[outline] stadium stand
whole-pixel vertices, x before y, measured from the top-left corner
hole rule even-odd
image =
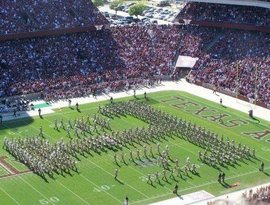
[[[196,2],[188,2],[178,15],[176,19],[188,19],[200,21],[221,22],[225,23],[246,24],[250,24],[258,26],[262,26],[269,27],[270,23],[270,10],[265,8],[256,7],[248,6],[235,5],[219,4],[212,3]]]
[[[120,62],[117,58],[117,54],[115,54],[115,45],[112,39],[109,31],[97,32],[77,33],[69,35],[55,36],[40,38],[34,38],[22,40],[2,42],[0,50],[1,60],[1,66],[3,70],[3,75],[1,75],[1,96],[5,95],[9,96],[21,94],[25,94],[47,90],[63,88],[70,88],[71,92],[78,84],[85,84],[89,82],[96,83],[100,82],[107,76],[100,76],[98,78],[96,73],[99,73],[103,70],[114,70],[112,68],[119,67]],[[9,49],[9,53],[4,51]]]
[[[76,27],[83,26],[98,25],[102,25],[108,23],[106,19],[98,10],[91,1],[85,0],[56,0],[58,1],[50,0],[36,0],[32,1],[28,0],[24,1],[12,0],[7,1],[3,1],[0,6],[0,35],[16,33],[30,32],[34,32],[42,30],[51,30],[55,29]]]
[[[107,30],[41,38],[34,38],[26,40],[8,41],[1,44],[0,53],[3,75],[1,75],[0,96],[10,96],[35,92],[54,93],[55,97],[60,98],[74,96],[83,96],[93,92],[90,85],[105,83],[104,88],[111,82],[122,81],[130,79],[147,79],[151,76],[171,76],[177,53],[200,58],[190,73],[190,77],[193,81],[213,85],[250,98],[254,98],[257,92],[257,98],[266,103],[270,100],[270,86],[267,80],[270,78],[269,69],[270,57],[269,59],[270,39],[269,34],[255,32],[227,30],[190,26],[181,27],[158,25],[145,26],[133,25],[134,26],[115,27]],[[122,86],[127,84],[122,82]]]
[[[261,186],[255,190],[251,189],[250,190],[243,193],[242,196],[245,201],[245,202],[247,205],[256,204],[269,204],[270,202],[270,186]]]
[[[211,29],[198,27],[196,30],[192,25],[187,31],[183,47],[186,49],[180,49],[180,54],[185,55],[190,55],[194,57],[199,57],[199,60],[190,73],[190,77],[194,82],[198,82],[201,84],[209,84],[222,89],[253,99],[258,99],[267,104],[270,102],[270,87],[269,82],[270,74],[269,72],[270,58],[269,54],[270,50],[270,36],[266,33],[244,31],[226,30],[215,30],[215,32],[211,32]],[[209,37],[215,36],[209,44],[205,43]],[[188,47],[186,42],[191,42]]]
[[[204,27],[189,25],[182,26],[170,25],[141,25],[120,26],[85,32],[80,31],[71,33],[4,41],[0,42],[0,68],[2,72],[0,76],[0,98],[25,94],[40,93],[48,100],[84,96],[98,92],[108,88],[115,90],[128,86],[136,85],[144,80],[153,81],[164,77],[168,79],[173,77],[173,69],[178,55],[185,55],[200,58],[189,74],[189,79],[193,82],[205,86],[214,86],[234,94],[243,96],[248,99],[256,99],[266,105],[270,102],[269,68],[270,64],[270,37],[268,33]],[[4,6],[1,6],[0,15],[4,17],[0,22],[2,34],[16,32],[32,32],[42,29],[63,29],[75,26],[82,27],[87,24],[95,25],[105,23],[104,18],[90,2],[76,0],[77,4],[67,1],[35,1],[32,5],[29,0],[20,8],[21,2],[13,0],[4,2]],[[196,3],[201,11],[205,9],[202,18],[223,21],[231,20],[238,23],[246,23],[267,24],[270,18],[262,14],[256,12],[258,8],[254,8],[256,21],[250,17],[249,7],[236,6],[235,8],[227,5]],[[189,15],[193,18],[201,18],[195,12],[197,7],[193,7],[193,3],[189,3],[179,15]],[[54,10],[48,8],[51,5],[65,8],[53,18]],[[81,15],[70,16],[70,9],[76,11]],[[35,21],[43,23],[34,24]],[[92,12],[86,12],[88,8]]]
[[[106,30],[66,35],[10,41],[1,43],[0,54],[1,61],[0,66],[3,70],[3,75],[1,75],[0,94],[1,97],[33,93],[43,91],[48,94],[52,91],[61,90],[57,95],[63,97],[70,94],[74,97],[91,93],[90,85],[98,84],[107,82],[138,78],[148,78],[153,75],[168,74],[177,49],[177,39],[174,40],[174,44],[170,44],[171,39],[178,35],[177,31],[174,27],[160,26],[153,26],[148,28],[139,26],[131,26],[129,27],[115,28],[111,30]],[[167,38],[167,32],[171,32],[172,36],[171,38]],[[135,31],[142,35],[135,37]],[[142,45],[135,49],[135,45]],[[9,53],[4,51],[9,49]]]
[[[125,63],[126,69],[131,70],[135,70],[137,75],[145,76],[160,75],[169,75],[173,68],[176,55],[181,33],[179,31],[176,26],[160,25],[153,25],[147,26],[133,25],[135,26],[116,27],[112,28],[112,32],[115,40],[119,48],[119,52],[121,57]]]

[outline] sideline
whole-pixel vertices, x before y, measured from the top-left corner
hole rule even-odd
[[[137,95],[141,95],[145,92],[148,93],[152,93],[162,91],[183,91],[216,103],[219,103],[220,98],[222,98],[224,106],[232,108],[243,112],[248,114],[248,112],[252,107],[254,117],[258,117],[265,120],[270,122],[270,110],[247,102],[227,95],[216,92],[219,94],[213,94],[213,91],[209,89],[193,84],[189,83],[184,79],[177,81],[163,81],[160,85],[153,87],[149,88],[145,87],[137,89],[136,92]],[[129,90],[115,93],[112,92],[107,94],[103,93],[95,98],[93,96],[76,98],[71,99],[72,101],[72,105],[73,107],[77,101],[80,104],[85,104],[94,102],[98,102],[108,100],[112,97],[115,99],[131,96],[133,95],[133,90]],[[59,100],[59,101],[52,103],[50,107],[42,109],[42,114],[45,115],[53,112],[53,109],[57,109],[65,107],[68,107],[68,100]],[[38,111],[31,111],[26,113],[28,114],[23,116],[23,118],[27,117],[31,117],[38,116]],[[10,117],[2,120],[7,121],[19,118]]]

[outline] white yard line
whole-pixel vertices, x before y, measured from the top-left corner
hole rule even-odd
[[[105,172],[114,177],[114,175],[109,172],[101,167],[95,163],[86,158],[85,158],[86,160],[93,164],[97,167],[101,169]],[[125,183],[127,186],[139,193],[145,197],[149,198],[148,197],[148,196],[142,192],[138,190],[130,185],[126,183]],[[29,126],[32,126],[35,130],[39,130],[38,129],[31,125]],[[52,123],[52,121],[45,119],[47,121]],[[49,136],[48,135],[44,133],[44,135],[45,135]],[[51,136],[48,137],[52,138]]]
[[[197,154],[193,152],[188,149],[187,149],[180,145],[177,144],[179,143],[172,144],[174,143],[170,142],[169,143],[178,147],[181,149],[183,149],[192,154],[196,157],[199,157],[196,155]],[[229,170],[236,174],[238,172],[236,172],[232,170]],[[210,176],[209,174],[208,176]]]
[[[44,195],[29,183],[20,176],[18,174],[18,178],[20,179],[26,184],[30,187],[35,191],[40,194],[43,198],[48,200],[49,202],[50,203],[55,204],[52,202]],[[21,136],[23,135],[18,134]]]
[[[172,189],[171,192],[166,194],[156,196],[152,197],[148,198],[150,199],[145,199],[132,202],[131,204],[135,204],[140,203],[144,201],[147,201],[155,199],[164,197],[169,195],[173,195],[172,193]],[[217,182],[209,181],[211,182],[204,183],[200,185],[194,187],[194,186],[183,189],[180,188],[179,192],[183,192],[191,189],[195,189],[206,186]]]
[[[136,172],[140,174],[140,176],[146,176],[144,173],[138,170],[131,166],[128,167],[130,168]],[[165,186],[162,187],[170,191],[172,190]],[[114,159],[113,158],[113,155],[110,155],[109,153],[110,158]],[[104,161],[106,161],[105,159]]]
[[[190,190],[188,189],[193,189],[208,185],[218,183],[217,181],[213,180],[209,182],[198,186],[192,183],[187,181],[189,183],[193,185],[193,186],[186,189],[181,190],[181,191]],[[226,180],[231,179],[232,179],[240,177],[254,173],[259,172],[256,170],[258,170],[257,168],[253,166],[251,167],[254,167],[255,171],[248,172],[243,174],[237,175],[231,177],[227,177]],[[174,144],[170,142],[169,143],[173,145],[174,145],[191,153],[196,156],[196,154],[187,149],[183,147],[178,145],[179,144]],[[86,157],[86,160],[93,164],[94,164],[100,168],[104,171],[108,173],[112,176],[113,176],[113,175],[102,168],[98,166],[98,165],[92,162],[88,159]],[[147,197],[145,200],[145,201],[150,199],[148,198],[152,198],[151,197]],[[133,168],[133,169],[140,173],[142,172],[138,171],[137,170]],[[270,168],[269,166],[268,168],[264,169],[266,170]],[[164,196],[171,194],[169,193]],[[232,171],[235,173],[237,172]],[[65,115],[64,118],[66,118]],[[61,115],[63,116],[62,113]],[[168,189],[167,186],[166,188]],[[134,203],[136,203],[135,201]]]
[[[0,178],[2,179],[13,178],[17,176],[22,176],[33,173],[32,171],[29,172],[19,173],[15,175],[10,175]]]
[[[102,170],[106,172],[112,176],[113,176],[112,174],[103,169],[103,168],[92,162],[88,159],[85,159],[88,161],[96,166],[97,166],[102,169]],[[140,193],[144,195],[148,198],[150,197],[147,196],[146,195],[135,188],[133,187],[129,187]],[[186,150],[191,153],[195,155],[196,154],[186,149],[181,146],[174,144],[172,144],[178,146],[179,147]],[[195,188],[198,187],[194,184],[190,182],[187,182],[193,185],[191,188]],[[51,123],[53,122],[44,118],[45,120]],[[64,118],[68,118],[66,117],[62,114],[58,114],[64,117]],[[238,175],[234,176],[233,177],[233,178],[238,177],[240,176]],[[30,126],[34,127],[34,129],[38,130],[38,129],[31,125]],[[228,177],[228,178],[225,179],[232,179]],[[51,136],[48,137],[52,138]],[[173,143],[169,142],[171,144]],[[215,183],[217,182],[215,181],[214,181]],[[127,185],[129,186],[128,183]],[[248,173],[250,173],[249,171]]]
[[[83,202],[88,205],[90,205],[88,202],[75,193],[63,184],[58,180],[55,181],[62,186],[64,188],[74,195],[78,198]]]
[[[1,185],[0,188],[2,192],[3,192],[11,199],[18,205],[20,205],[20,203],[7,192],[2,188],[1,189]]]
[[[82,174],[79,175],[84,178],[84,179],[92,184],[97,188],[99,187],[99,186],[90,180]],[[122,203],[122,201],[115,197],[111,194],[105,190],[103,190],[104,192],[112,198],[116,200],[118,202]]]
[[[30,187],[34,190],[45,199],[49,202],[48,203],[56,204],[54,202],[49,200],[49,198],[48,198],[38,190],[25,180],[20,176],[17,177],[19,178]]]
[[[4,165],[5,164],[0,163],[1,167],[2,167],[10,174],[14,174],[14,172]]]
[[[113,177],[114,177],[114,175],[106,170],[95,163],[86,158],[86,160],[93,164],[97,167]],[[132,186],[125,182],[124,182],[126,185],[135,191],[139,193],[145,197],[148,198],[150,197],[148,196],[142,192]]]
[[[139,171],[132,167],[131,166],[132,169],[136,171],[136,172],[142,174],[140,175],[145,176],[145,174]],[[179,147],[184,149],[190,152],[194,155],[197,156],[195,154],[187,149],[183,148],[182,146],[178,146]],[[196,185],[189,181],[185,181],[188,183],[192,185],[192,186],[196,186]],[[174,144],[171,142],[169,142],[170,144],[175,145],[177,146],[177,145],[178,144]],[[169,188],[165,187],[163,188],[167,188],[166,189],[171,191]],[[111,157],[112,157],[112,155],[108,155]],[[132,124],[130,123],[126,122],[129,124]]]
[[[128,167],[130,168],[137,172],[138,173],[142,176],[146,176],[144,173],[136,169],[131,166],[132,167]],[[197,186],[191,182],[187,181],[184,181],[190,184],[195,187]],[[165,186],[162,188],[165,188],[170,191],[172,190]],[[113,155],[109,154],[107,155],[111,156],[109,157],[113,159]],[[103,160],[106,162],[107,162],[107,160]],[[174,145],[176,145],[175,143]]]
[[[97,167],[101,169],[105,172],[114,177],[114,175],[109,172],[101,167],[95,163],[86,158],[85,157],[86,160],[93,164]],[[147,195],[140,191],[135,188],[127,183],[124,183],[132,189],[139,193],[145,197],[149,198]],[[66,118],[64,115],[60,114],[62,116],[65,118]],[[48,120],[46,120],[50,122],[52,121]]]
[[[206,186],[211,185],[216,183],[220,183],[218,182],[213,180],[211,181],[194,187],[190,187],[183,189],[180,188],[179,192],[183,192],[191,189],[195,189]],[[131,204],[135,204],[154,199],[164,197],[172,194],[172,192],[167,194],[161,195],[160,195],[153,197],[148,198],[150,199],[145,199],[132,202]],[[240,174],[235,176],[229,177],[226,178],[226,180],[234,179],[240,177],[251,174],[258,172],[256,171],[250,171],[252,172],[243,173],[245,174]],[[270,167],[268,167],[264,170],[266,170],[270,169]],[[261,184],[260,186],[262,186]]]
[[[168,143],[178,147],[181,149],[183,149],[187,151],[188,152],[189,152],[195,156],[197,156],[196,153],[193,152],[189,150],[184,147],[177,144],[173,144],[172,142],[168,142]],[[194,187],[195,187],[197,186],[193,183],[189,181],[185,181]],[[141,173],[143,172],[138,171],[132,167],[130,167],[134,170],[136,170],[136,171],[144,176],[145,175]],[[59,114],[57,115],[60,115],[65,118],[68,118],[66,117],[62,114],[57,113]],[[236,172],[232,170],[231,171],[236,174],[238,172]],[[257,167],[251,166],[255,168],[256,171],[257,169]],[[171,190],[167,188],[167,187],[163,187],[166,188],[167,190]],[[52,122],[50,120],[46,120],[48,121]],[[209,173],[208,176],[210,176]],[[87,160],[89,161],[88,158]],[[111,154],[110,156],[112,156]]]
[[[89,205],[89,203],[82,198],[71,190],[64,185],[60,182],[56,180],[57,184],[58,183],[63,187],[72,193],[81,200],[85,203]],[[49,202],[50,203],[51,203],[55,204],[49,200],[48,199],[47,197],[37,190],[30,184],[21,177],[19,176],[20,179],[26,183],[36,191],[40,194],[41,194],[43,198],[47,199]],[[31,125],[30,126],[34,127],[34,129],[38,130],[38,129]],[[23,135],[17,134],[21,136]],[[53,137],[48,136],[51,138]]]
[[[145,92],[150,93],[161,91],[173,90],[180,91],[184,91],[203,98],[214,102],[218,103],[220,97],[222,97],[225,106],[235,109],[239,110],[246,113],[252,107],[254,111],[254,116],[270,121],[270,110],[265,108],[260,107],[246,102],[223,94],[219,94],[219,96],[213,95],[211,90],[192,84],[185,82],[185,80],[182,80],[178,82],[164,82],[163,85],[152,88],[143,88],[136,91],[137,95],[141,95]],[[80,98],[72,99],[72,102],[80,102],[80,104],[84,104],[92,102],[97,102],[107,100],[109,100],[109,95],[116,99],[124,97],[133,96],[127,92],[121,92],[119,93],[111,93],[108,95],[98,96],[98,98],[96,99],[92,97],[86,98]],[[52,109],[55,109],[65,107],[68,105],[67,101],[59,101],[53,104]],[[180,190],[183,191],[188,190],[212,184],[217,183],[217,181],[210,181],[210,182],[197,186],[193,186],[186,189]],[[130,186],[131,188],[140,193],[148,199],[141,200],[133,203],[137,203],[151,199],[158,198],[156,197],[149,197],[135,188]],[[257,170],[242,174],[231,177],[225,178],[228,180],[258,172]],[[65,186],[59,182],[58,182],[72,193],[82,200],[87,204],[87,202],[75,193],[70,190]],[[109,174],[113,176],[113,175],[105,170],[101,167],[94,163],[90,161],[93,165],[94,164]],[[31,116],[36,116],[38,113],[31,113]],[[263,157],[259,156],[257,157],[270,161]],[[92,108],[90,109],[83,109],[86,110],[91,110],[96,108]],[[14,198],[13,200],[18,204],[19,204]],[[185,149],[181,145],[180,148]],[[164,196],[162,195],[159,195],[158,197]],[[39,191],[32,187],[41,194]],[[20,135],[20,134],[13,132],[16,134]],[[88,181],[92,184],[93,182]],[[54,115],[59,115],[55,113]],[[270,168],[268,167],[266,170]],[[166,194],[166,196],[170,194]]]
[[[72,193],[79,198],[84,201],[84,203],[90,204],[82,198],[67,187],[63,184],[61,182],[57,181],[59,183],[68,190]],[[93,185],[97,186],[96,184],[85,177],[83,175],[79,174],[79,177],[85,178],[84,179],[92,184],[95,184]],[[117,199],[110,194],[108,193],[109,195],[120,202],[121,202],[121,201]],[[54,138],[50,136],[44,133],[44,135],[47,135],[49,138],[53,139]],[[38,130],[38,129],[31,125],[29,125],[33,127],[33,129]],[[45,119],[47,121],[52,123],[52,121]]]

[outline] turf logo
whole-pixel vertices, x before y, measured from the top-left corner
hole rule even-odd
[[[227,113],[220,113],[218,110],[210,108],[210,107],[198,104],[189,99],[185,99],[184,97],[174,96],[168,99],[159,101],[162,103],[165,103],[189,113],[208,120],[209,121],[217,123],[224,127],[229,128],[235,128],[243,126],[247,126],[250,124],[248,121],[240,119],[230,119],[232,116]],[[256,139],[260,139],[265,138],[265,137],[270,135],[270,130],[260,130],[262,131],[245,132],[241,132],[243,135],[255,138]],[[270,143],[270,139],[265,140],[269,143]]]
[[[270,134],[270,130],[266,130],[262,131],[259,131],[255,132],[257,131],[249,132],[243,132],[243,134],[253,137],[257,139],[260,139],[265,137],[269,135]],[[269,139],[268,142],[270,142]]]
[[[8,156],[0,156],[0,168],[5,170],[6,173],[0,175],[0,180],[1,178],[5,178],[7,177],[19,175],[24,173],[28,173],[32,171],[28,170],[22,170],[24,171],[19,170],[7,161]]]
[[[157,160],[155,159],[149,159],[151,160],[147,159],[143,159],[139,160],[136,160],[135,163],[140,166],[143,167],[156,166],[157,164]]]

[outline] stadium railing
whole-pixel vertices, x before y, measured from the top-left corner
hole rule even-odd
[[[232,97],[237,98],[244,101],[249,102],[250,102],[248,98],[245,96],[237,94],[233,92],[230,92],[226,90],[219,88],[217,88],[216,91],[226,95],[228,95]],[[270,105],[265,104],[267,103],[262,102],[259,100],[253,100],[255,101],[251,104],[254,104],[265,108],[270,109]],[[194,84],[214,90],[214,86],[210,86],[198,81],[193,81]]]
[[[97,30],[97,26],[87,26],[83,27],[67,28],[66,28],[42,31],[31,32],[19,33],[10,34],[4,35],[0,35],[0,42],[3,41],[11,40],[28,38],[39,37],[49,36],[56,35],[60,35],[76,33],[83,32],[91,31],[95,31]],[[102,25],[102,27],[106,26],[107,25]]]
[[[192,25],[197,25],[209,27],[218,27],[223,28],[236,29],[252,31],[258,31],[263,32],[270,33],[270,29],[269,27],[259,26],[243,24],[227,23],[219,22],[201,21],[192,20],[188,23]],[[174,21],[180,24],[185,24],[184,20],[182,19],[177,19]]]

